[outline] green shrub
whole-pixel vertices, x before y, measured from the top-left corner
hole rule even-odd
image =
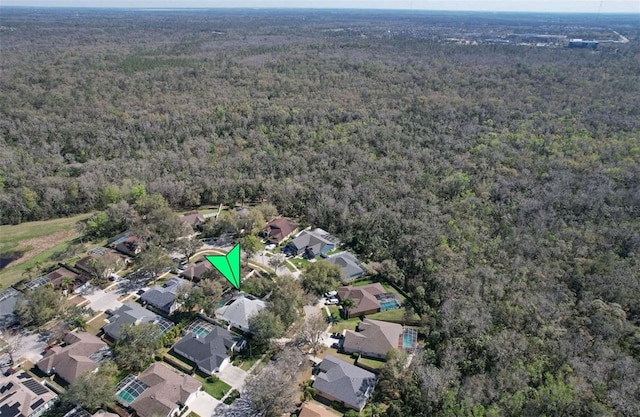
[[[235,390],[232,390],[224,400],[223,402],[228,405],[232,404],[236,399],[240,397],[240,394],[238,390],[234,389]]]

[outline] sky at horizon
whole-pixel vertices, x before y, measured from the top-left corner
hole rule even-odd
[[[226,0],[91,0],[0,0],[0,6],[62,7],[144,8],[341,8],[364,9],[394,9],[480,11],[546,12],[603,13],[640,13],[640,0],[482,0],[351,0],[347,1],[341,0]]]

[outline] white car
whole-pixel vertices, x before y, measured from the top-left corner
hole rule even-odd
[[[339,300],[336,298],[328,298],[325,303],[327,305],[337,305],[339,304]]]
[[[337,296],[337,291],[333,290],[335,291],[330,291],[324,294],[325,297],[328,298],[335,298],[336,294]]]

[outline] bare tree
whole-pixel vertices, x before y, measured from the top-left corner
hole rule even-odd
[[[275,363],[270,363],[259,373],[250,377],[245,385],[245,390],[242,396],[248,403],[253,412],[251,416],[277,416],[293,410],[299,398],[297,382],[297,378],[307,364],[305,356],[301,353],[294,350],[285,350],[280,354]]]
[[[9,357],[9,364],[13,365],[15,360],[15,356],[20,349],[23,345],[23,340],[18,332],[14,332],[10,333],[7,331],[0,342],[0,352],[8,353]]]
[[[285,265],[286,261],[286,257],[283,253],[278,253],[271,257],[268,261],[269,266],[273,268],[275,272],[277,272],[279,268]]]
[[[322,346],[321,342],[322,336],[326,330],[327,324],[322,314],[315,314],[308,317],[303,325],[297,335],[297,339],[302,342],[310,345],[315,356]]]

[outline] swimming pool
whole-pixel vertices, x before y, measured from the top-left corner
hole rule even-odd
[[[380,310],[382,311],[386,311],[392,309],[398,308],[399,307],[399,303],[395,300],[390,300],[388,301],[382,301],[380,304]]]
[[[417,333],[416,329],[406,328],[403,333],[402,340],[402,348],[405,349],[412,349],[415,347],[417,340]]]
[[[148,387],[145,383],[136,379],[133,375],[129,375],[117,385],[122,388],[116,394],[121,403],[128,406],[145,391]]]
[[[203,327],[197,326],[196,326],[190,331],[193,333],[198,337],[202,337],[207,336],[210,332],[209,330]]]

